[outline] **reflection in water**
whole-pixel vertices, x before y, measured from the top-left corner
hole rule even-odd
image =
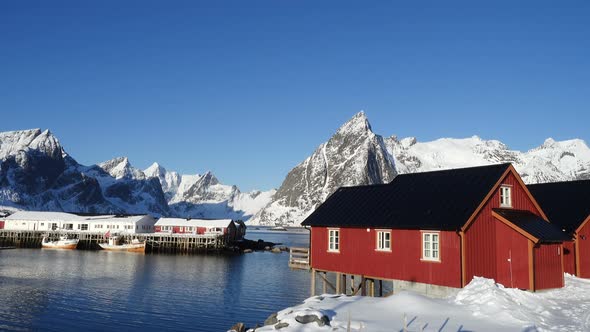
[[[41,330],[57,331],[85,329],[91,331],[111,329],[154,331],[167,330],[225,331],[236,322],[243,321],[250,325],[263,321],[272,312],[301,302],[309,294],[309,290],[301,285],[309,285],[309,274],[305,271],[290,271],[287,265],[288,253],[276,254],[264,252],[232,256],[220,255],[195,255],[191,256],[153,255],[99,251],[61,251],[29,249],[0,250],[0,330]],[[271,236],[275,242],[307,244],[307,234],[280,234]],[[266,239],[265,233],[253,235]]]

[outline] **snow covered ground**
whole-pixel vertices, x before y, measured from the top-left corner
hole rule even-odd
[[[365,331],[369,332],[388,331],[590,331],[590,280],[582,279],[566,275],[566,288],[534,293],[504,287],[489,279],[477,278],[455,295],[446,299],[433,299],[410,292],[404,292],[385,298],[377,298],[337,295],[325,295],[308,298],[303,304],[279,311],[275,324],[256,329],[257,332],[274,331],[277,324],[284,326],[280,331]],[[306,324],[298,322],[306,319],[317,320]],[[329,324],[318,323],[323,318]]]

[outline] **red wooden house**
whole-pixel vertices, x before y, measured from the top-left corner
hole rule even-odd
[[[429,289],[436,286],[435,293],[448,288],[462,288],[476,276],[491,278],[506,286],[534,291],[562,287],[564,282],[562,257],[563,242],[570,239],[562,230],[548,222],[545,214],[526,187],[511,164],[487,166],[399,175],[390,184],[339,188],[301,224],[311,227],[311,269],[360,276],[364,278],[393,280],[395,288]]]
[[[550,220],[569,234],[575,240],[572,242],[564,243],[564,266],[565,272],[584,278],[590,278],[590,180],[549,183],[532,185],[527,186],[535,198],[540,203]]]
[[[161,218],[154,224],[155,232],[161,232],[175,234],[211,235],[224,235],[228,240],[233,241],[239,240],[243,237],[238,231],[235,223],[230,219],[195,219],[173,218]]]

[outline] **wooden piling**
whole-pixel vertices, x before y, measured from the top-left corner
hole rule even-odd
[[[311,271],[311,296],[315,296],[316,278],[316,270],[312,268]]]
[[[136,234],[118,234],[117,236],[122,237],[123,242],[130,242],[134,239],[141,241],[146,241],[146,253],[167,253],[188,254],[202,252],[218,252],[227,249],[233,244],[228,242],[224,235],[182,234],[138,233]],[[56,237],[63,235],[67,235],[72,238],[77,238],[79,241],[77,249],[90,250],[100,250],[99,243],[108,242],[103,233],[74,231],[5,230],[0,230],[0,247],[36,248],[40,248],[42,239],[46,235]]]

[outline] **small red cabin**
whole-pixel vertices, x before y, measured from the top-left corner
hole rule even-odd
[[[590,180],[573,181],[528,185],[530,191],[543,208],[550,220],[570,235],[575,241],[564,243],[564,266],[565,272],[584,278],[590,278]]]
[[[487,166],[399,175],[390,184],[339,188],[301,224],[311,227],[311,269],[395,281],[416,286],[433,285],[461,289],[475,276],[491,278],[506,286],[534,291],[562,287],[564,283],[562,255],[564,241],[569,241],[570,237],[548,221],[546,215],[532,196],[511,164]]]
[[[217,235],[225,235],[228,240],[234,241],[240,239],[240,235],[234,222],[230,219],[195,219],[173,218],[160,218],[155,224],[155,232],[162,232],[174,234]]]

